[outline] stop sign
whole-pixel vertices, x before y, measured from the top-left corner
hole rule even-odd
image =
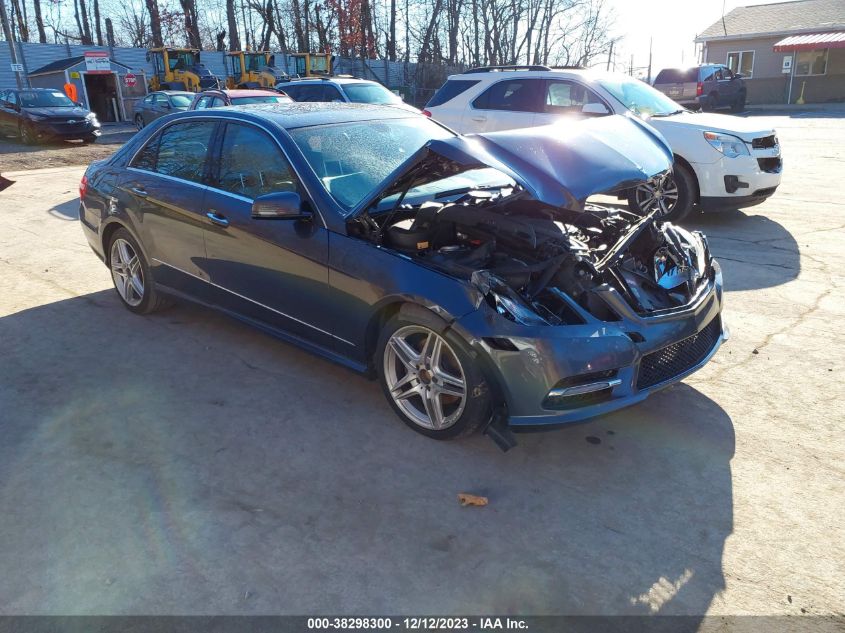
[[[124,77],[124,82],[126,86],[131,88],[135,86],[137,82],[137,78],[135,74],[131,73],[127,73]]]

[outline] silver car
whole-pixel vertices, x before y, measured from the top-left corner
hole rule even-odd
[[[171,113],[188,110],[193,100],[195,94],[191,92],[179,91],[158,91],[149,94],[135,105],[134,123],[139,130],[148,125],[156,119]]]

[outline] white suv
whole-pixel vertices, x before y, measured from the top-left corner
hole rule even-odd
[[[720,114],[691,112],[647,84],[626,75],[575,69],[553,69],[542,66],[501,66],[478,68],[450,77],[426,105],[423,113],[462,133],[476,133],[553,124],[562,127],[581,118],[615,114],[638,115],[660,132],[672,147],[675,157],[673,174],[628,191],[616,193],[627,198],[632,209],[642,212],[658,207],[667,219],[680,220],[697,204],[701,210],[748,207],[761,202],[773,194],[780,183],[782,167],[779,144],[774,130],[753,120]]]

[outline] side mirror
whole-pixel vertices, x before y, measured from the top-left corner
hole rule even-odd
[[[584,114],[599,115],[605,115],[611,113],[608,109],[604,104],[600,103],[587,103],[582,106],[581,112]]]
[[[84,104],[81,102],[76,102],[75,104],[77,107],[84,108]]]
[[[744,75],[737,73],[733,75],[733,79],[740,79],[744,78]]]
[[[269,219],[302,220],[311,218],[311,214],[303,210],[302,201],[298,193],[292,192],[277,192],[264,195],[259,197],[254,200],[251,214],[254,219]]]

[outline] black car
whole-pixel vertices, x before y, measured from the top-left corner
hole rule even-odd
[[[135,106],[133,119],[137,128],[141,129],[155,120],[165,115],[189,109],[196,93],[181,91],[156,91],[148,95],[143,99],[137,102]]]
[[[100,125],[95,114],[75,103],[60,90],[37,88],[33,89],[0,91],[0,135],[18,137],[23,142],[29,144],[48,139],[81,140],[86,143],[94,142],[100,134]]]
[[[655,211],[642,216],[586,204],[589,195],[628,188],[670,170],[673,154],[660,136],[640,120],[612,115],[568,127],[566,135],[539,128],[461,137],[426,117],[387,106],[314,103],[188,111],[160,120],[139,133],[110,159],[90,165],[81,183],[80,224],[93,250],[109,266],[120,301],[133,313],[151,313],[176,296],[206,304],[353,369],[378,377],[390,405],[412,429],[438,440],[459,437],[483,426],[504,448],[513,444],[509,430],[568,423],[631,405],[700,368],[723,341],[721,273],[702,235],[659,221]]]

